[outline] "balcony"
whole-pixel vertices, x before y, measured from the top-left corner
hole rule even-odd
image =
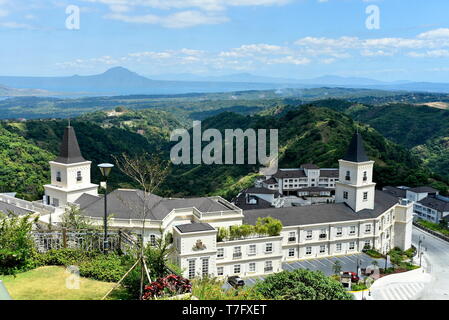
[[[239,253],[233,253],[233,259],[238,259],[242,258],[242,253],[241,252]]]

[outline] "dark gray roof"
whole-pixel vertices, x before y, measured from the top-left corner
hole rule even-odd
[[[177,225],[176,228],[182,233],[187,233],[204,231],[215,230],[210,224],[206,223],[189,223],[191,224]]]
[[[70,126],[65,128],[62,143],[61,143],[59,156],[54,160],[56,162],[68,164],[86,161],[81,154],[81,153],[76,136],[74,129]]]
[[[74,202],[80,206],[80,209],[84,209],[85,208],[89,205],[101,198],[103,197],[97,196],[96,196],[85,193],[83,194]]]
[[[445,201],[442,200],[432,196],[429,196],[417,202],[424,206],[431,208],[440,212],[449,212],[449,202]]]
[[[274,190],[263,187],[250,187],[243,191],[244,193],[255,194],[273,194],[276,196],[280,196],[280,192],[279,194],[278,190]]]
[[[273,177],[272,177],[264,181],[263,182],[263,183],[270,184],[277,184],[277,182],[275,178]]]
[[[4,213],[5,214],[12,213],[16,215],[24,215],[33,213],[34,211],[29,210],[27,209],[21,208],[12,204],[9,204],[5,202],[1,202],[0,200],[0,212]]]
[[[406,198],[406,189],[403,189],[391,186],[387,186],[383,188],[383,191],[388,193],[399,198]]]
[[[417,193],[435,193],[439,191],[431,187],[427,186],[420,186],[422,187],[418,187],[407,189],[409,191]]]
[[[300,168],[298,169],[281,169],[276,172],[273,176],[275,178],[303,178],[308,176],[305,173],[304,168]],[[339,170],[337,169],[320,169],[320,177],[334,177],[338,178],[339,174]]]
[[[338,178],[339,176],[339,170],[337,169],[320,169],[320,177],[334,178]]]
[[[244,193],[240,193],[234,200],[235,205],[243,210],[250,210],[263,209],[270,208],[272,207],[271,203],[267,201],[256,196],[250,196],[257,201],[256,204],[248,204],[246,201],[246,194]]]
[[[369,161],[369,159],[366,154],[365,151],[361,134],[357,132],[353,136],[350,143],[345,156],[344,155],[343,160],[354,162],[364,162]]]
[[[147,212],[146,219],[162,220],[174,209],[188,208],[195,207],[202,212],[208,212],[234,210],[225,203],[216,201],[210,198],[205,197],[199,198],[163,198],[153,194],[148,194],[146,206]],[[142,190],[126,189],[118,189],[108,194],[108,213],[115,218],[126,219],[142,219],[142,210],[144,202],[144,194]],[[102,197],[98,197],[96,201],[89,201],[94,199],[86,196],[83,200],[81,197],[77,200],[84,204],[83,212],[86,216],[97,217],[102,217],[104,214],[104,202]]]
[[[394,206],[398,201],[396,197],[382,191],[376,190],[375,197],[375,208],[372,210],[366,209],[355,213],[350,207],[343,203],[333,204],[326,204],[309,206],[293,207],[277,208],[257,210],[244,211],[244,223],[254,225],[257,221],[257,217],[267,217],[269,216],[281,220],[284,226],[289,226],[304,225],[326,223],[330,223],[342,221],[361,220],[375,218]]]
[[[294,169],[290,170],[278,170],[273,176],[273,177],[278,178],[297,178],[306,177],[306,175],[304,171],[304,169]]]

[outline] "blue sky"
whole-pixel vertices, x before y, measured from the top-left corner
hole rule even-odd
[[[328,75],[372,78],[382,80],[449,81],[449,1],[439,0],[249,0],[78,0],[62,1],[40,0],[0,0],[0,75],[63,75],[100,73],[111,67],[122,66],[144,75],[191,73],[202,75],[217,75],[241,73],[302,79]],[[66,9],[70,4],[80,8],[80,30],[66,29]],[[365,22],[369,16],[365,11],[368,6],[376,6],[380,13],[380,29],[368,29]]]

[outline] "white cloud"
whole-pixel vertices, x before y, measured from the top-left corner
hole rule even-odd
[[[168,28],[185,28],[200,25],[207,25],[224,23],[229,21],[225,11],[230,7],[252,6],[280,6],[289,3],[294,0],[84,0],[85,2],[98,3],[105,5],[109,8],[109,12],[104,17],[128,23],[154,24],[158,24]],[[160,15],[150,11],[152,9],[171,11],[166,15]],[[138,16],[131,12],[139,12]]]
[[[151,24],[155,24],[163,26],[169,28],[184,28],[199,25],[217,24],[227,22],[229,18],[221,16],[205,14],[199,11],[182,11],[166,16],[159,16],[152,14],[131,16],[120,13],[115,13],[107,14],[106,17],[110,19],[117,20],[124,22],[132,23]]]
[[[418,58],[442,58],[449,57],[449,50],[443,49],[439,49],[441,50],[433,50],[422,52],[411,52],[407,54],[411,57]]]
[[[418,35],[418,38],[423,39],[434,39],[449,38],[449,28],[440,28],[438,29],[437,29],[422,33]]]

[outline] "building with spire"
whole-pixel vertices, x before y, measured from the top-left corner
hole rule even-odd
[[[45,193],[43,201],[44,204],[56,207],[64,207],[69,203],[74,203],[82,194],[87,194],[95,196],[98,194],[98,185],[91,183],[91,162],[83,158],[77,139],[74,128],[70,125],[65,128],[61,145],[59,155],[54,161],[50,161],[51,179],[50,184],[44,185]]]
[[[181,267],[186,277],[211,275],[221,277],[236,275],[244,277],[257,276],[282,271],[284,262],[288,262],[360,253],[365,248],[373,248],[384,254],[396,246],[404,250],[411,248],[413,201],[376,189],[373,180],[373,161],[369,160],[364,149],[362,136],[357,132],[352,138],[345,156],[339,161],[338,182],[336,186],[336,202],[302,207],[267,208],[256,210],[243,210],[221,197],[165,198],[150,194],[145,198],[142,190],[119,189],[112,191],[108,196],[109,211],[114,215],[107,220],[110,230],[119,229],[141,234],[142,222],[141,209],[146,206],[145,228],[142,235],[144,240],[150,244],[170,232],[173,236],[173,261]],[[54,161],[50,161],[51,183],[45,186],[44,202],[30,202],[5,194],[0,194],[0,210],[3,205],[19,214],[32,212],[39,216],[40,224],[60,224],[60,216],[68,204],[76,205],[93,224],[103,226],[104,210],[104,200],[97,192],[98,185],[91,183],[90,176],[91,163],[82,156],[73,127],[69,126],[65,129],[59,155]],[[244,224],[255,225],[259,218],[270,217],[280,220],[283,226],[279,235],[271,236],[260,234],[236,238],[217,238],[219,228],[227,228]]]
[[[357,132],[352,138],[345,156],[339,160],[339,180],[336,184],[336,203],[345,203],[356,213],[362,210],[367,209],[373,210],[375,205],[375,184],[372,180],[373,176],[373,169],[374,161],[370,161],[365,152],[361,134]]]
[[[157,238],[168,232],[172,233],[174,250],[172,258],[184,271],[184,277],[207,275],[222,277],[237,275],[245,277],[262,275],[280,271],[284,262],[312,259],[359,253],[365,248],[373,248],[384,254],[393,248],[409,249],[411,245],[412,217],[413,211],[411,202],[376,189],[373,180],[373,163],[366,155],[361,134],[355,133],[350,142],[345,156],[339,161],[338,178],[335,203],[299,207],[269,208],[254,210],[243,210],[220,197],[178,198],[164,198],[151,194],[147,206],[151,207],[143,236],[146,242],[154,243]],[[52,185],[46,187],[46,194],[53,200],[72,202],[79,206],[83,213],[98,225],[102,225],[104,210],[102,198],[96,194],[89,180],[85,186],[76,180],[79,170],[85,179],[91,164],[82,158],[72,129],[67,128],[60,155],[55,161],[50,163],[52,170]],[[143,197],[140,190],[117,189],[109,194],[110,212],[114,212],[114,217],[109,220],[109,228],[141,232],[139,205]],[[259,218],[270,217],[281,220],[283,227],[278,236],[256,235],[231,239],[218,239],[218,229],[245,224],[255,225]],[[54,180],[60,175],[61,181]],[[135,206],[128,206],[127,201]]]

